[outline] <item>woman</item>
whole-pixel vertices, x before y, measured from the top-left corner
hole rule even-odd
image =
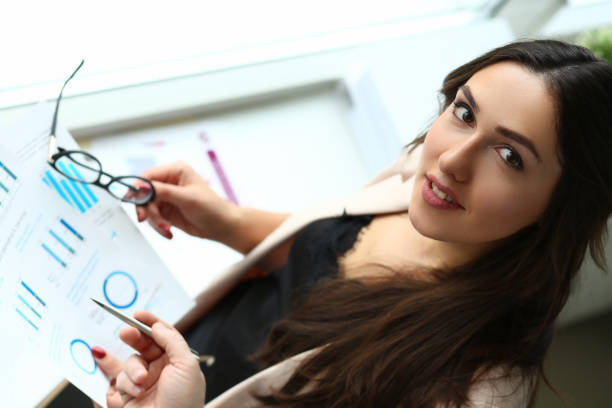
[[[160,198],[152,205],[138,209],[139,220],[147,219],[161,233],[170,237],[170,224],[198,236],[215,239],[246,253],[263,240],[239,268],[233,268],[215,287],[216,298],[200,304],[199,312],[206,311],[236,283],[245,268],[257,261],[259,269],[275,271],[265,277],[239,284],[186,336],[232,367],[251,376],[254,371],[240,345],[250,337],[265,342],[257,357],[272,367],[250,378],[214,400],[209,406],[402,406],[407,407],[526,406],[541,370],[553,323],[565,303],[587,248],[599,266],[605,268],[603,247],[607,219],[612,209],[612,119],[612,67],[583,48],[555,41],[517,42],[494,50],[452,71],[443,82],[444,109],[425,135],[415,140],[395,165],[384,171],[361,195],[315,211],[313,216],[294,216],[270,234],[288,216],[234,207],[215,196],[193,172],[183,167],[153,169],[144,175],[155,180]],[[96,360],[118,380],[109,392],[109,403],[122,406],[117,388],[133,407],[178,392],[186,405],[203,403],[203,380],[183,357],[187,345],[174,329],[156,323],[153,342],[126,328],[121,337],[144,356],[131,358],[123,369],[110,355]],[[239,382],[240,373],[204,373],[214,394],[222,392],[224,377]],[[269,312],[276,325],[268,332],[249,331],[249,318],[264,319]],[[194,391],[161,391],[173,377],[186,380]],[[321,219],[300,230],[293,240],[282,241],[309,221],[335,214],[339,217]],[[158,319],[142,312],[137,316],[151,325]],[[264,313],[253,309],[258,299]],[[265,306],[271,295],[274,306]]]

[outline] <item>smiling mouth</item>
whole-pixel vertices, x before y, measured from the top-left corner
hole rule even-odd
[[[423,185],[421,194],[426,203],[435,208],[447,210],[458,209],[466,209],[457,201],[456,197],[451,189],[443,185],[437,184],[438,180],[432,175],[425,175],[425,181]]]
[[[432,190],[437,197],[446,201],[450,203],[457,204],[454,200],[453,200],[445,193],[440,190],[439,189],[433,181],[431,184]]]

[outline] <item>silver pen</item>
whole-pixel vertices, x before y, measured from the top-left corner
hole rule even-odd
[[[122,321],[133,327],[137,329],[142,333],[149,337],[152,337],[152,329],[148,326],[141,322],[123,313],[115,308],[100,301],[92,298],[89,298],[103,309],[110,313]],[[212,366],[215,361],[215,357],[211,355],[199,355],[199,353],[193,349],[190,349],[195,358],[200,362],[204,362],[208,366]]]

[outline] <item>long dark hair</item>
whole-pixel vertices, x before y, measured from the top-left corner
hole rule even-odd
[[[461,407],[468,401],[471,387],[500,367],[502,374],[530,382],[542,373],[542,364],[554,321],[569,297],[572,281],[580,267],[588,247],[596,264],[605,270],[604,245],[607,233],[606,222],[612,208],[612,67],[584,48],[552,40],[515,42],[493,50],[453,71],[445,78],[441,91],[444,110],[452,102],[458,89],[477,71],[501,61],[515,61],[542,78],[556,102],[556,122],[558,154],[562,172],[547,209],[539,221],[508,237],[503,245],[467,264],[450,270],[427,271],[436,278],[428,281],[416,280],[398,270],[387,278],[370,281],[335,279],[320,284],[283,320],[274,327],[259,357],[269,365],[303,351],[320,347],[312,356],[303,361],[282,388],[257,397],[266,404],[293,407],[387,407]],[[423,143],[424,135],[413,144]]]

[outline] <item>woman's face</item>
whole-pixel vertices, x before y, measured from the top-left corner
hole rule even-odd
[[[541,78],[516,63],[502,62],[483,69],[472,76],[458,91],[454,101],[433,124],[426,137],[411,199],[409,214],[411,222],[418,232],[430,238],[447,242],[467,244],[487,244],[506,237],[537,221],[547,206],[561,171],[556,152],[556,141],[554,101]]]

